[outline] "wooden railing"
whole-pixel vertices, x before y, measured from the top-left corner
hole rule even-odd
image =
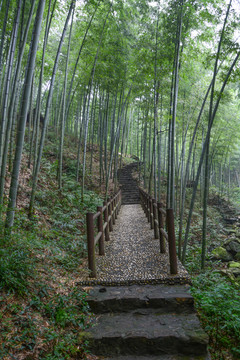
[[[109,241],[109,234],[113,229],[114,224],[120,209],[121,203],[121,190],[119,190],[113,197],[109,198],[103,203],[103,207],[97,207],[97,213],[87,213],[86,217],[87,229],[88,256],[88,265],[90,272],[90,277],[97,277],[95,255],[95,246],[99,243],[99,255],[105,255],[104,246],[104,240]],[[95,229],[95,220],[97,220],[97,233],[94,237]]]
[[[155,239],[160,239],[160,253],[166,253],[166,245],[165,238],[168,242],[169,251],[170,271],[171,274],[177,274],[178,271],[177,266],[177,259],[176,246],[175,235],[174,216],[173,209],[163,210],[163,204],[158,202],[142,189],[139,187],[140,198],[143,209],[147,217],[150,224],[151,229],[154,229],[154,235]],[[167,231],[165,231],[164,227],[164,218],[166,218]]]

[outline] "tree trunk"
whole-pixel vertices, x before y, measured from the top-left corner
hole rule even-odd
[[[39,1],[39,3],[34,26],[33,33],[29,55],[28,66],[26,72],[22,102],[20,119],[18,127],[17,141],[14,161],[10,188],[8,208],[6,222],[5,224],[6,228],[11,228],[13,224],[14,220],[15,211],[17,195],[19,174],[23,147],[27,114],[32,82],[33,75],[36,56],[41,29],[41,26],[45,4],[45,0]]]

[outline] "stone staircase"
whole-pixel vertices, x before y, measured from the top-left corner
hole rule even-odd
[[[133,179],[132,174],[132,170],[137,170],[138,166],[137,162],[128,165],[123,168],[118,170],[118,181],[119,181],[122,192],[122,204],[136,204],[140,203],[139,191],[138,188],[137,181]]]
[[[135,359],[144,360],[150,359],[167,360],[206,360],[210,358],[207,348],[208,340],[207,335],[202,329],[194,309],[193,299],[189,292],[189,285],[178,285],[170,286],[162,284],[163,285],[137,285],[117,287],[106,287],[96,286],[91,289],[87,300],[93,313],[95,313],[94,323],[88,336],[90,351],[101,359],[112,360],[131,360]]]

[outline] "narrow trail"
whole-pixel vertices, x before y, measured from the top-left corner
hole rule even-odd
[[[97,278],[87,281],[83,281],[81,285],[88,285],[88,296],[87,300],[92,311],[95,315],[92,320],[93,326],[86,335],[91,353],[97,355],[97,359],[115,360],[145,360],[149,359],[168,360],[209,360],[210,356],[207,349],[208,337],[201,327],[195,311],[193,299],[189,292],[191,280],[185,268],[178,262],[178,275],[170,275],[168,254],[160,254],[160,247],[159,240],[155,240],[153,230],[150,230],[149,224],[139,202],[139,196],[136,192],[137,184],[132,178],[132,170],[136,167],[136,163],[129,165],[119,173],[119,180],[122,185],[123,199],[124,201],[110,237],[110,241],[105,242],[105,256],[98,256],[96,260],[97,266]],[[131,196],[131,185],[134,189]]]
[[[97,257],[97,271],[98,275],[97,283],[102,284],[111,284],[118,285],[125,284],[156,283],[190,283],[190,278],[187,272],[183,267],[179,261],[179,271],[177,275],[170,275],[168,254],[160,254],[160,247],[159,240],[154,240],[153,232],[150,228],[148,222],[140,204],[133,205],[122,205],[118,218],[111,234],[111,241],[105,243],[105,256]]]

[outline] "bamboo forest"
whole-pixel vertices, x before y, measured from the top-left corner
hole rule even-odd
[[[176,360],[195,359],[240,359],[240,0],[0,0],[0,307],[0,360],[143,359]]]

